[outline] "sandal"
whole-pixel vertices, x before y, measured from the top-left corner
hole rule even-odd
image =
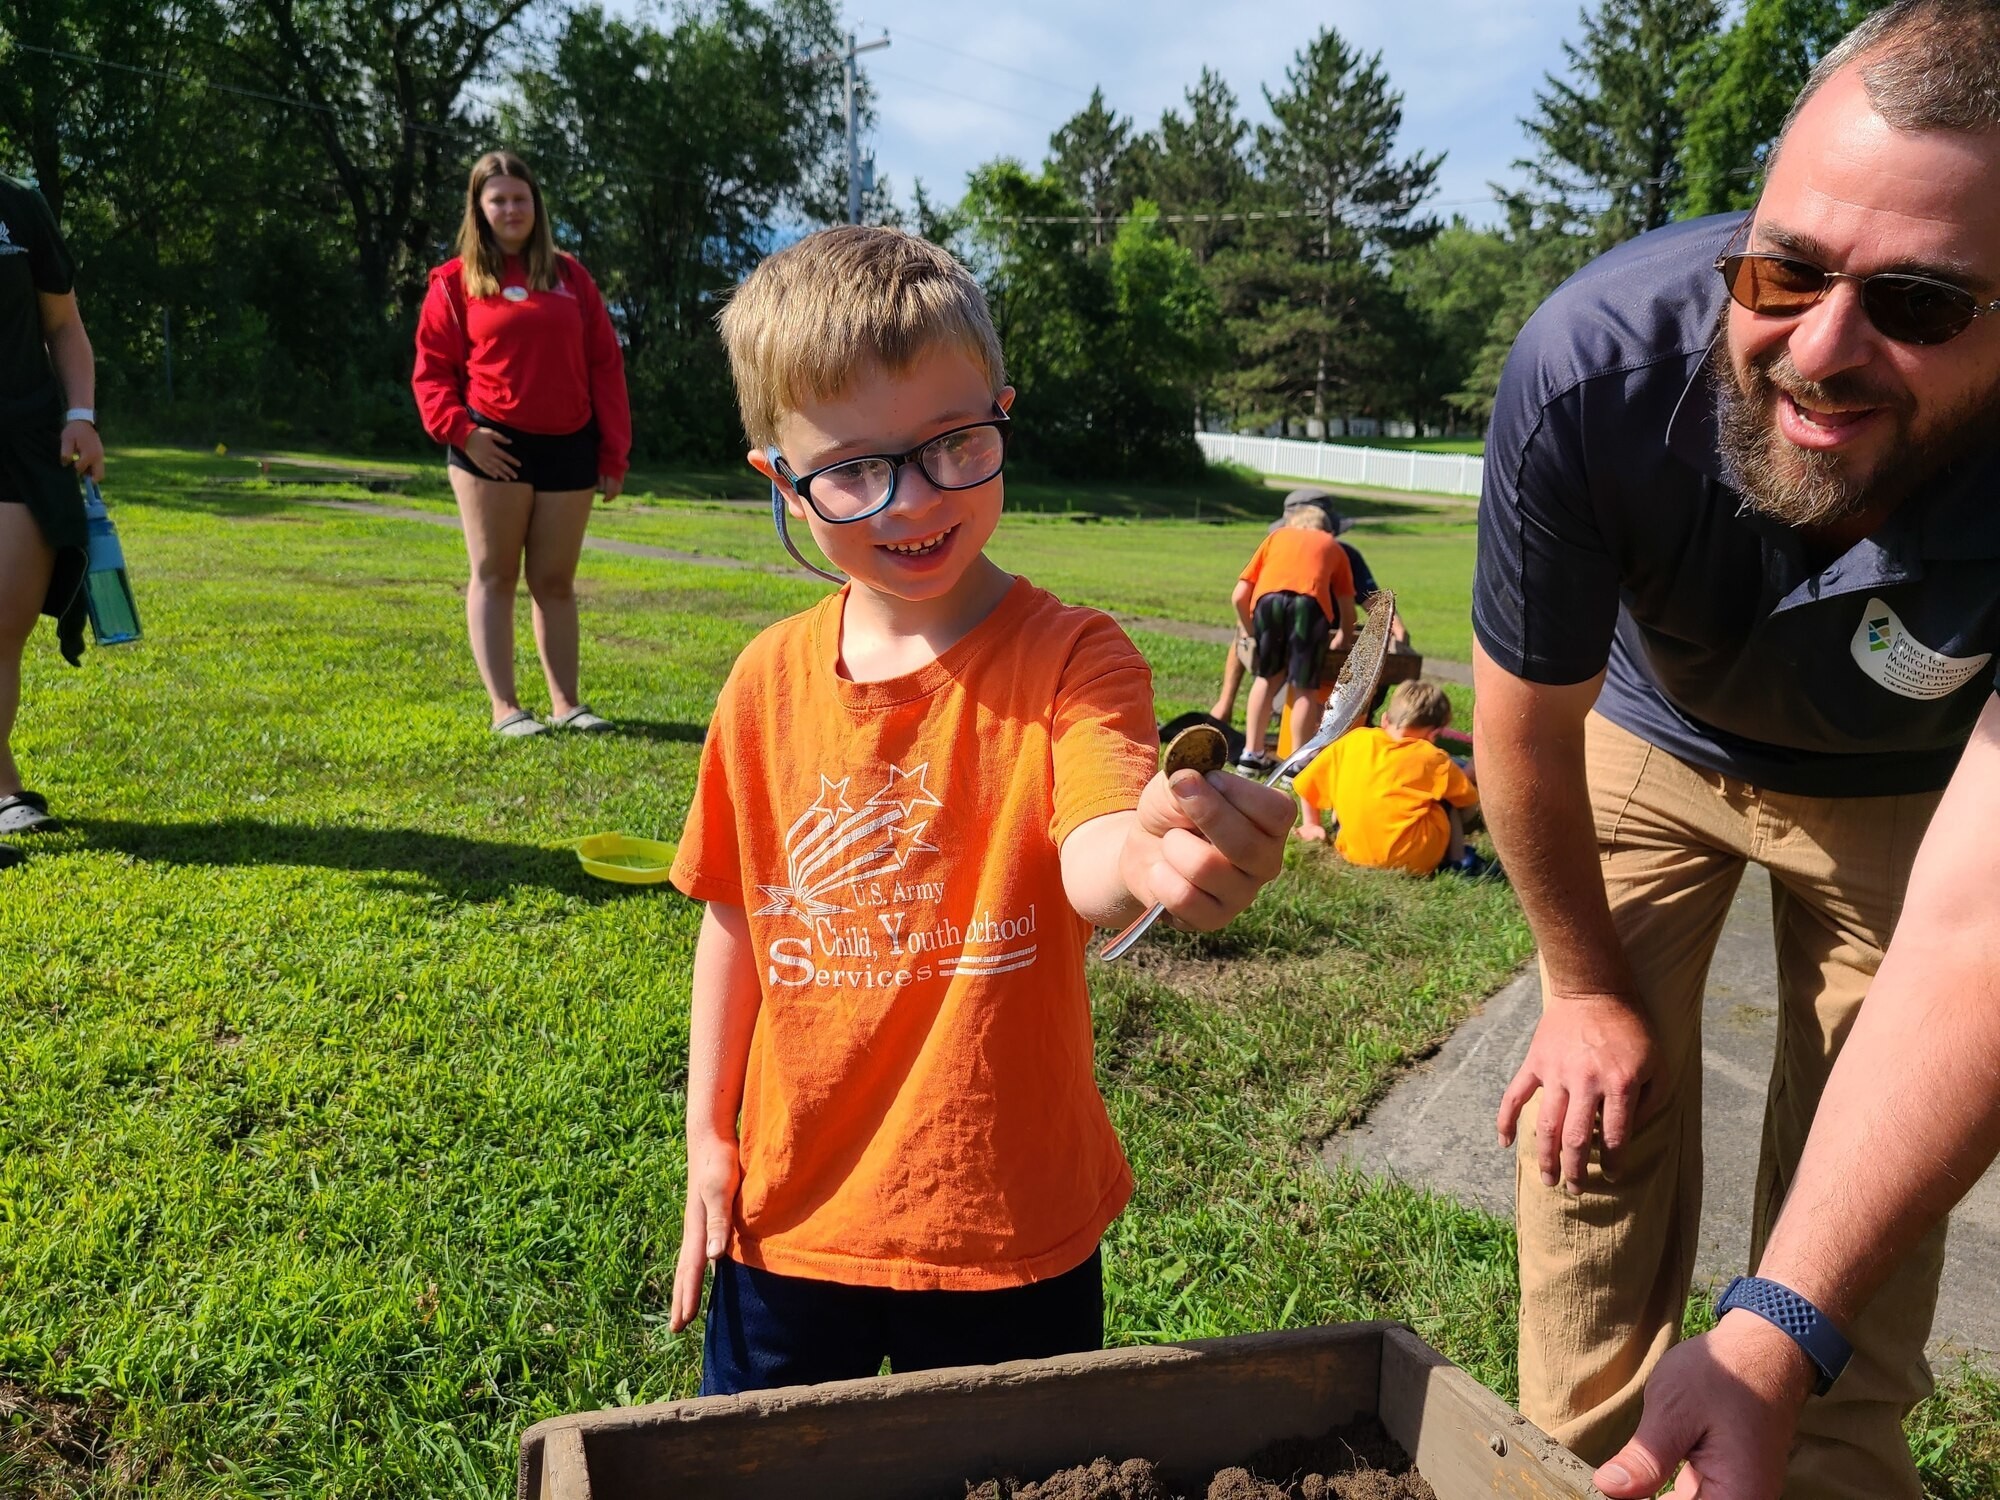
[[[534,718],[527,710],[518,710],[492,726],[492,733],[509,738],[527,737],[544,733],[548,727]]]
[[[49,815],[47,801],[40,793],[25,790],[0,798],[0,833],[15,834],[54,828],[56,820]]]
[[[550,721],[550,728],[582,733],[594,733],[610,731],[613,727],[611,722],[592,712],[587,705],[579,705],[567,713]]]

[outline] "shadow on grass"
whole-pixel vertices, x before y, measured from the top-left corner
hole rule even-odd
[[[202,822],[156,823],[87,819],[65,819],[64,830],[81,836],[90,848],[169,865],[224,867],[307,867],[411,877],[457,901],[475,903],[499,899],[523,887],[539,887],[588,900],[604,901],[668,887],[620,885],[589,878],[570,849],[476,839],[422,829],[298,825],[239,818]]]
[[[700,745],[706,741],[706,726],[672,721],[652,721],[620,717],[613,720],[611,736],[635,739],[656,743],[678,743]]]

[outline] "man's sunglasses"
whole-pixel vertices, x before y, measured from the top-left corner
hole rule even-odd
[[[918,467],[932,486],[945,491],[975,488],[995,478],[1004,466],[1009,425],[1007,414],[997,409],[992,418],[941,433],[915,448],[899,454],[866,455],[830,464],[803,474],[795,474],[774,447],[769,453],[776,471],[825,523],[844,524],[868,519],[893,503],[899,475],[908,464]]]
[[[2000,301],[1983,304],[1966,288],[1925,276],[1891,272],[1864,276],[1831,271],[1791,255],[1741,252],[1722,255],[1715,263],[1734,302],[1759,316],[1796,317],[1821,301],[1839,280],[1858,283],[1863,307],[1876,330],[1893,341],[1914,345],[1938,345],[1959,336],[1977,317],[2000,310]]]

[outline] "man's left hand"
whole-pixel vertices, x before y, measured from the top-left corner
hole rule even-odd
[[[82,421],[73,421],[66,424],[62,430],[60,441],[61,462],[66,466],[74,464],[79,474],[98,482],[103,480],[105,471],[103,446],[95,425]]]
[[[1137,899],[1161,904],[1181,925],[1198,930],[1218,930],[1233,920],[1282,869],[1285,841],[1296,819],[1296,807],[1287,793],[1220,770],[1206,775],[1182,769],[1169,781],[1164,774],[1154,776],[1143,794],[1122,852],[1121,865],[1126,887]]]

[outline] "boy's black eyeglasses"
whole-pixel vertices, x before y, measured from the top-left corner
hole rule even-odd
[[[899,474],[906,465],[915,464],[935,488],[948,491],[974,488],[996,478],[1004,466],[1010,419],[996,408],[993,418],[945,431],[904,453],[866,455],[829,464],[804,474],[795,474],[775,448],[768,451],[776,471],[821,519],[832,525],[867,520],[893,503]]]
[[[1791,317],[1800,315],[1825,297],[1837,281],[1850,280],[1859,284],[1863,309],[1878,331],[1893,341],[1915,345],[1938,345],[1961,335],[1977,317],[2000,311],[2000,301],[1982,304],[1972,292],[1952,283],[1920,275],[1887,272],[1864,276],[1831,271],[1792,255],[1741,252],[1722,255],[1715,263],[1734,302],[1761,316]]]

